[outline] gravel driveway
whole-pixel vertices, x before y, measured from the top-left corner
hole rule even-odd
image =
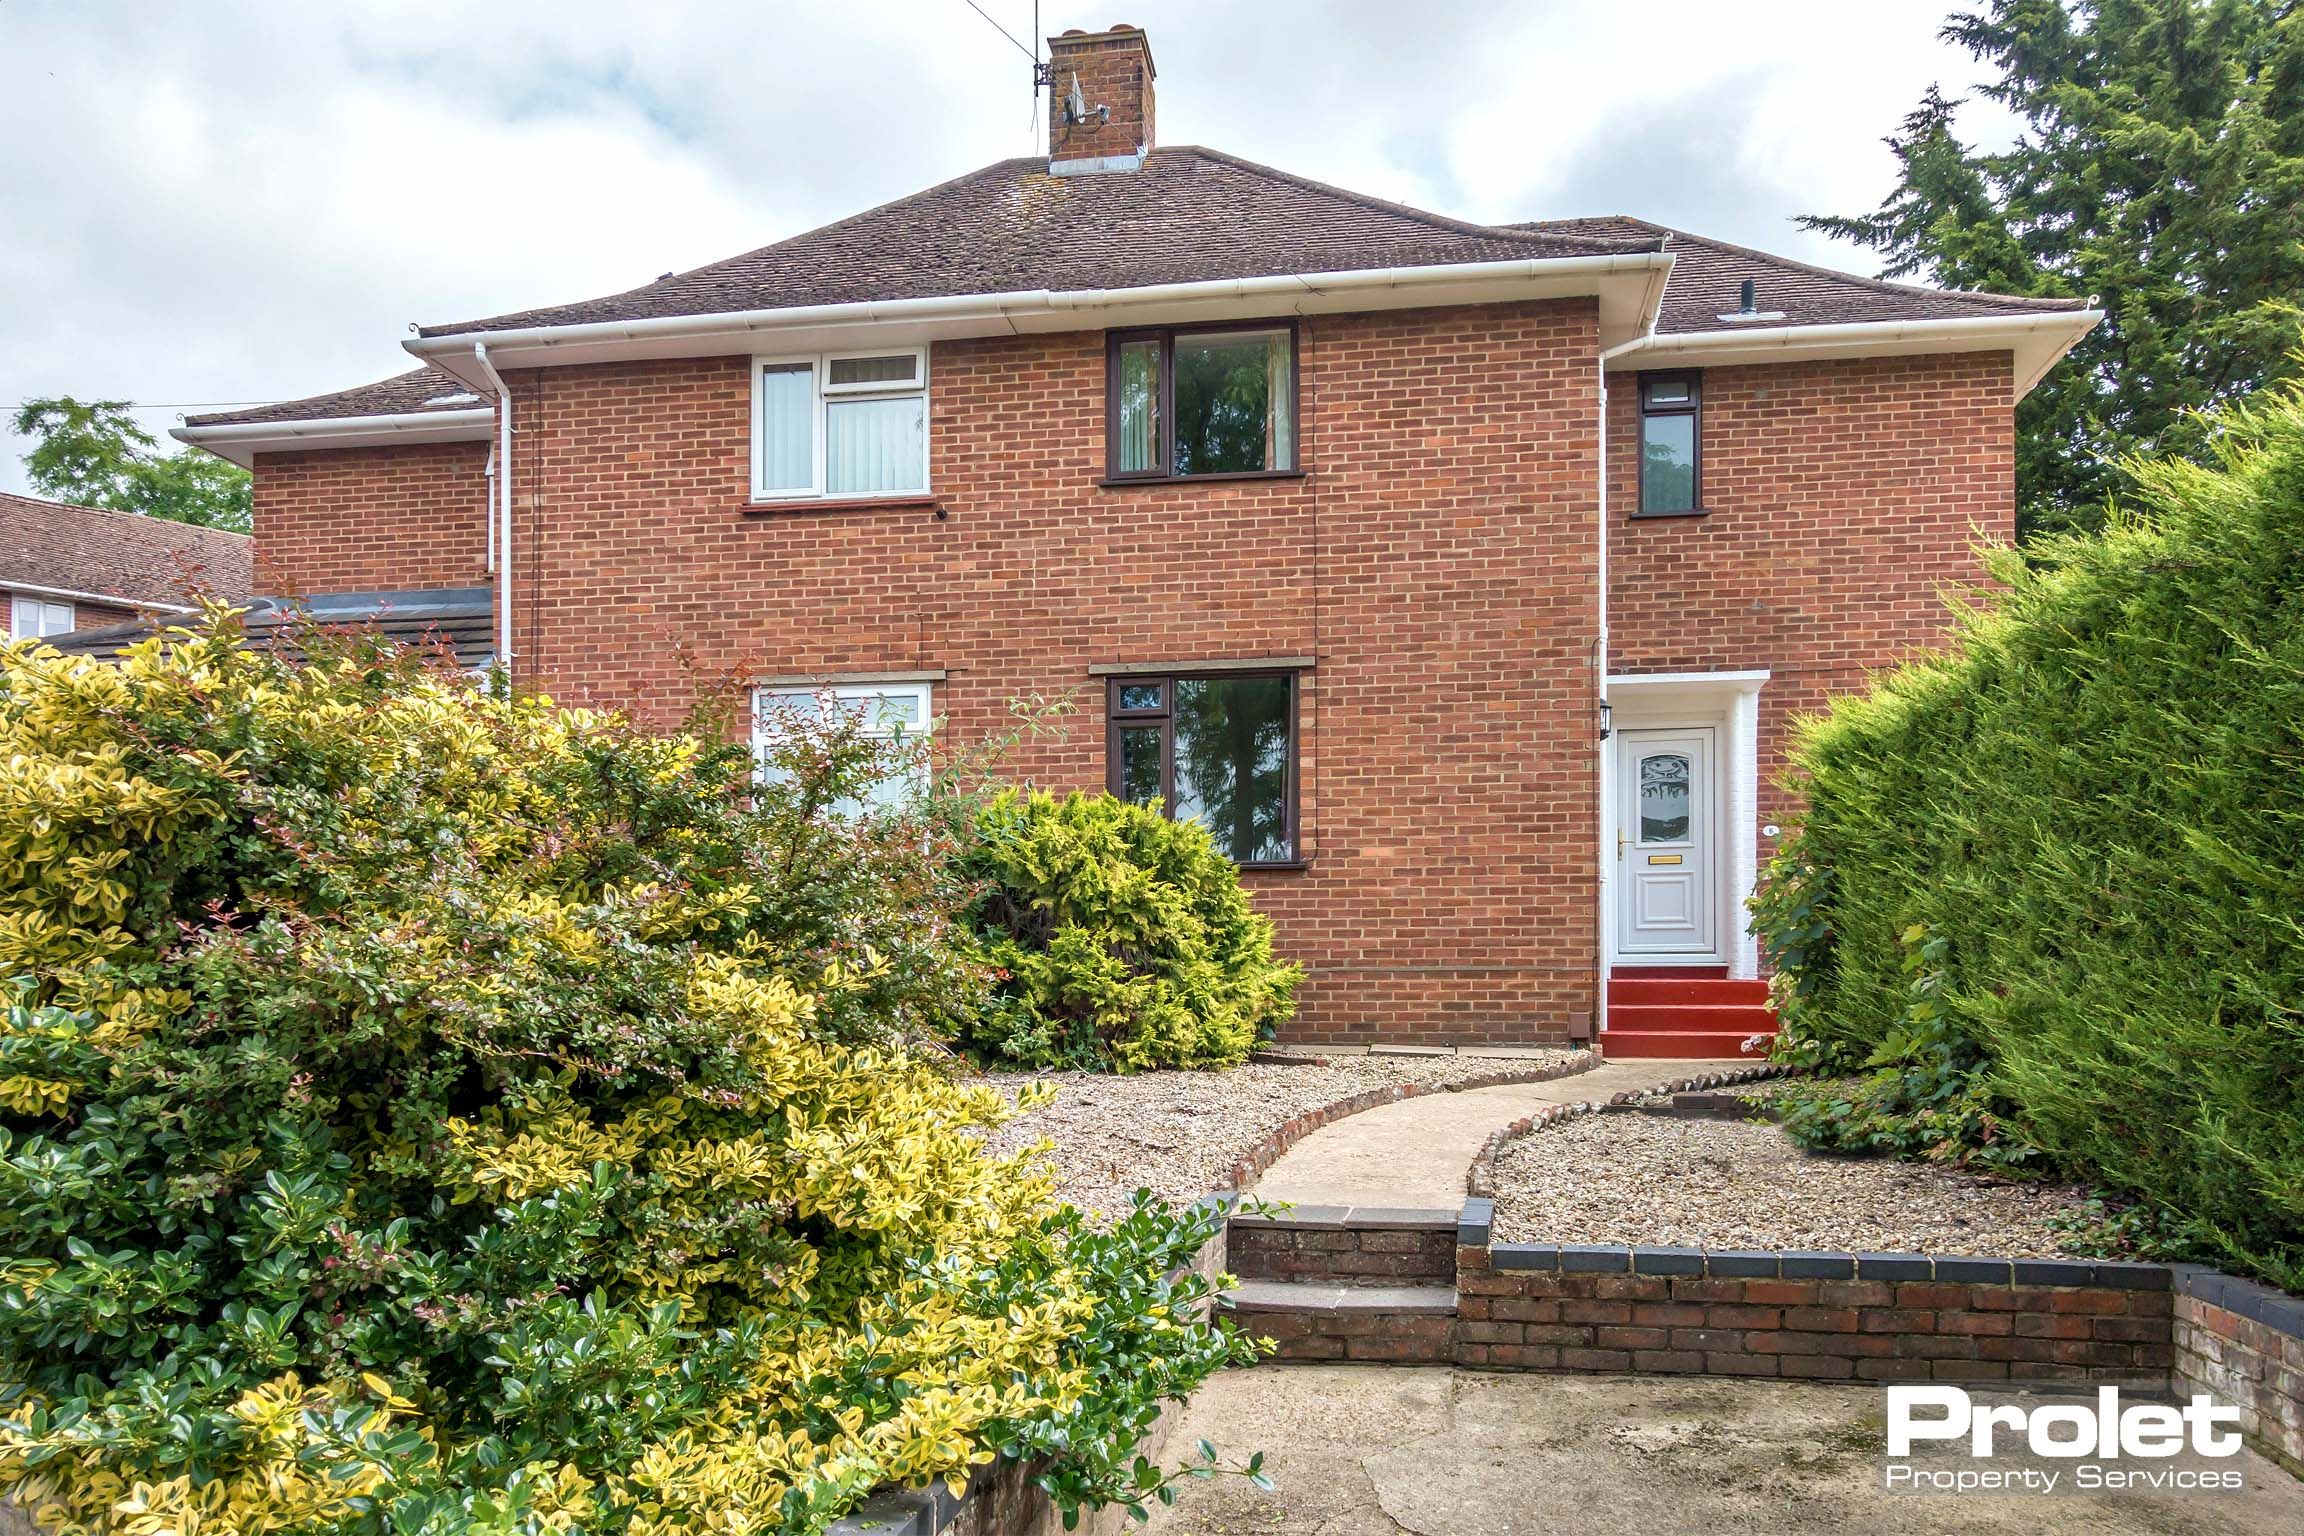
[[[1174,1203],[1187,1203],[1217,1190],[1243,1155],[1260,1139],[1295,1116],[1373,1088],[1406,1083],[1444,1084],[1544,1068],[1571,1054],[1564,1052],[1509,1061],[1485,1058],[1338,1056],[1320,1065],[1250,1065],[1219,1072],[1162,1071],[1123,1077],[1074,1072],[988,1074],[988,1081],[1011,1095],[1026,1083],[1052,1082],[1060,1089],[1054,1105],[1017,1118],[988,1137],[991,1150],[1008,1153],[1043,1138],[1053,1141],[1059,1198],[1092,1212],[1114,1215],[1126,1211],[1131,1191],[1141,1186]]]
[[[1773,1124],[1607,1114],[1581,1117],[1537,1131],[1509,1145],[1497,1163],[1497,1237],[1506,1241],[1641,1243],[1671,1246],[2050,1257],[2071,1251],[2049,1218],[2080,1209],[2086,1193],[2070,1186],[2013,1183],[1892,1159],[1854,1159],[1804,1154]]]

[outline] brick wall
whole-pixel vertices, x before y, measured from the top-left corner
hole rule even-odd
[[[254,474],[256,591],[270,595],[314,596],[331,593],[475,586],[486,583],[487,443],[460,442],[256,455]]]
[[[1360,1214],[1348,1222],[1341,1210],[1328,1220],[1300,1207],[1283,1218],[1238,1214],[1230,1219],[1229,1270],[1243,1280],[1316,1281],[1348,1285],[1395,1286],[1454,1283],[1456,1220],[1452,1211],[1425,1217],[1404,1214],[1394,1220]]]
[[[2241,1409],[2241,1430],[2257,1448],[2279,1461],[2293,1474],[2304,1478],[2304,1299],[2211,1270],[2181,1265],[2174,1314],[2175,1384],[2180,1393],[2203,1392]]]
[[[1611,672],[1622,673],[1770,669],[1760,700],[1761,823],[1781,820],[1789,805],[1776,785],[1792,719],[1862,685],[1868,672],[1943,640],[1948,626],[1943,593],[1978,582],[1975,543],[2013,539],[2013,377],[2008,353],[1980,353],[1717,368],[1701,374],[1703,517],[1637,518],[1638,396],[1635,374],[1611,374],[1609,392]]]
[[[138,617],[140,610],[124,605],[111,605],[74,600],[74,627],[76,631],[96,629],[127,622]]]
[[[1100,333],[942,343],[930,362],[935,503],[824,510],[748,509],[748,364],[736,358],[557,369],[515,375],[519,669],[566,701],[620,704],[660,722],[685,715],[700,675],[785,675],[918,668],[949,672],[935,700],[953,742],[974,742],[1007,728],[1010,699],[1077,693],[1083,707],[1064,738],[1029,744],[1010,767],[1053,789],[1104,786],[1103,692],[1089,664],[1315,655],[1300,694],[1302,870],[1250,874],[1248,884],[1310,976],[1291,1038],[1331,1041],[1559,1040],[1592,1006],[1593,636],[1594,306],[1580,301],[1307,319],[1301,333],[1303,479],[1102,489],[1105,344]]]

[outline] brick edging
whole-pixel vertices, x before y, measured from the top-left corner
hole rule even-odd
[[[1223,1186],[1213,1193],[1216,1199],[1239,1194],[1306,1135],[1342,1119],[1384,1105],[1434,1093],[1451,1092],[1551,1081],[1597,1069],[1605,1060],[1596,1052],[1585,1050],[1572,1053],[1566,1059],[1537,1068],[1508,1068],[1446,1083],[1407,1082],[1370,1089],[1294,1116],[1256,1142],[1232,1167]]]
[[[1543,1126],[1598,1111],[1608,1105],[1622,1104],[1655,1093],[1673,1093],[1726,1086],[1791,1074],[1794,1069],[1781,1063],[1764,1062],[1727,1068],[1615,1094],[1606,1100],[1545,1106],[1498,1129],[1486,1139],[1468,1171],[1466,1189],[1468,1196],[1484,1199],[1493,1198],[1495,1164],[1503,1149],[1511,1142]]]

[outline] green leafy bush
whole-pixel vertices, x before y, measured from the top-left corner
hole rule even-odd
[[[1809,807],[1755,905],[1775,965],[1786,1055],[1828,1069],[1870,1068],[1878,1077],[1859,1093],[1797,1107],[1791,1124],[1816,1145],[2053,1165],[2145,1207],[2129,1224],[2196,1234],[2205,1255],[2295,1288],[2304,1282],[2304,730],[2304,397],[2284,392],[2219,420],[2217,466],[2137,465],[2145,511],[2118,515],[2103,538],[2051,541],[1994,565],[2005,590],[1963,618],[1953,652],[1899,672],[1808,725],[1794,755]]]
[[[1065,1503],[1139,1502],[1164,1484],[1132,1451],[1158,1404],[1249,1352],[1225,1328],[1198,1321],[1207,1285],[1177,1273],[1216,1218],[1143,1205],[1107,1234],[1050,1205],[1045,1174],[985,1154],[979,1133],[1011,1112],[996,1092],[956,1081],[909,1036],[978,975],[956,935],[951,849],[927,820],[839,813],[879,768],[873,747],[840,731],[790,749],[783,781],[755,790],[748,753],[709,735],[657,736],[537,698],[505,700],[371,644],[311,642],[307,667],[239,650],[230,624],[137,647],[116,667],[21,644],[0,658],[0,1134],[0,1484],[61,1536],[545,1533],[813,1533],[879,1483],[955,1480],[1001,1451],[1046,1460],[1045,1483]]]
[[[982,807],[963,868],[984,886],[971,914],[980,955],[999,978],[993,1001],[968,1025],[965,1042],[986,1055],[1031,1065],[1121,1070],[1234,1066],[1291,1011],[1300,968],[1274,961],[1272,925],[1250,907],[1237,873],[1201,827],[1104,795],[1010,792],[996,794]]]

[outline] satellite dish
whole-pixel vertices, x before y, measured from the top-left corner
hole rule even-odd
[[[1072,74],[1066,104],[1066,121],[1074,125],[1084,122],[1088,114],[1084,96],[1077,72]]]

